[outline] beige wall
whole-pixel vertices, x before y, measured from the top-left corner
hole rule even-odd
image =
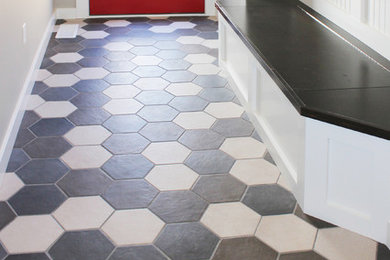
[[[55,8],[76,8],[76,0],[54,0],[54,4]]]
[[[22,92],[25,81],[33,62],[34,57],[38,49],[53,12],[53,5],[52,0],[0,0],[0,31],[2,34],[0,37],[0,129],[0,147],[4,148],[6,130],[15,122],[12,122],[12,115],[16,108],[19,96],[24,95]],[[27,34],[27,42],[23,45],[23,37],[22,26],[26,22]]]

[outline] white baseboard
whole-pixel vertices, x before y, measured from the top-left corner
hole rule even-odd
[[[18,99],[10,121],[8,127],[4,136],[4,140],[0,149],[0,173],[5,172],[7,167],[8,162],[16,139],[19,128],[23,117],[28,96],[31,92],[34,85],[35,80],[37,72],[39,69],[41,64],[49,41],[51,36],[55,21],[55,15],[53,14],[48,23],[45,30],[44,34],[35,54],[28,73],[25,79],[20,95]],[[1,184],[3,174],[0,174],[0,186]]]

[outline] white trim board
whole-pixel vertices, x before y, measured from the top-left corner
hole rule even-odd
[[[53,14],[50,19],[46,27],[44,34],[35,54],[30,68],[25,79],[20,95],[18,99],[9,124],[5,134],[3,142],[0,148],[0,173],[2,173],[6,171],[7,166],[17,135],[25,110],[26,105],[28,96],[31,92],[34,85],[37,72],[39,69],[41,64],[49,41],[52,33],[55,22],[55,15]],[[3,174],[0,174],[0,185],[1,187],[1,183]]]

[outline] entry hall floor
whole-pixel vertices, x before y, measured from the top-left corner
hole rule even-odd
[[[373,241],[303,214],[265,147],[228,84],[218,65],[217,23],[214,18],[181,17],[165,19],[134,18],[113,20],[95,19],[67,22],[80,24],[79,36],[74,39],[55,39],[53,34],[31,95],[0,192],[0,259],[62,259],[66,260],[133,259],[151,260],[164,259],[182,260],[221,259],[225,260],[276,259],[284,260],[321,259],[389,259],[389,250]]]

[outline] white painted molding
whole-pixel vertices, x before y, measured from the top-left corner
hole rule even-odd
[[[300,0],[304,3],[342,28],[389,60],[390,60],[390,0],[350,0],[350,6],[346,11],[342,8],[338,8],[334,2],[338,2],[338,0],[330,0],[326,1],[322,0]],[[372,6],[375,6],[376,10],[372,10]],[[382,5],[377,4],[382,2]],[[376,7],[380,6],[384,8]]]
[[[47,25],[41,41],[39,45],[35,54],[28,73],[25,79],[22,89],[11,118],[10,122],[6,131],[2,145],[0,148],[0,173],[2,173],[6,171],[7,166],[17,135],[24,113],[25,108],[27,101],[28,96],[31,92],[34,85],[35,80],[37,72],[39,69],[41,64],[49,41],[52,33],[55,22],[55,15],[53,14],[49,21]],[[4,174],[0,174],[0,184],[1,186],[1,178]]]

